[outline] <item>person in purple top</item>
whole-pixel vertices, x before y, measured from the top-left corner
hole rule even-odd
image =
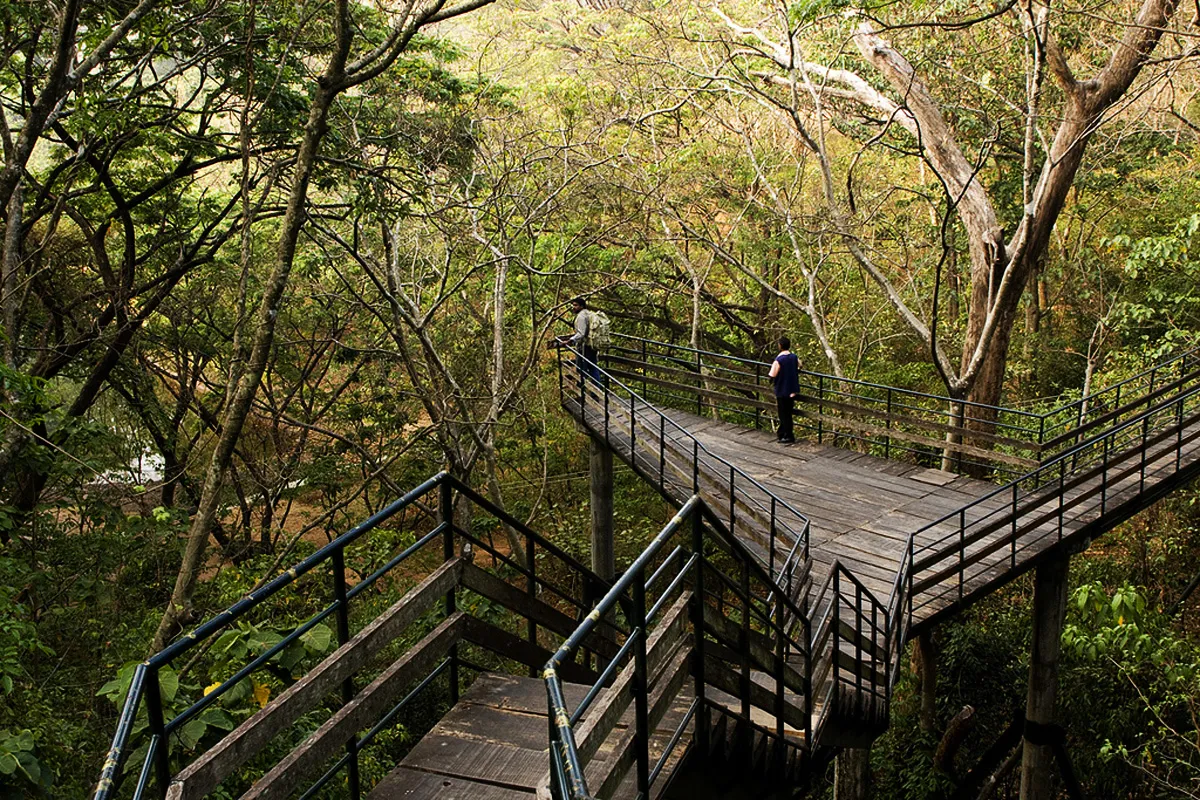
[[[776,440],[781,443],[794,443],[793,415],[795,398],[799,392],[799,358],[790,349],[790,339],[785,336],[778,341],[781,351],[775,358],[769,373],[777,403],[779,422]]]

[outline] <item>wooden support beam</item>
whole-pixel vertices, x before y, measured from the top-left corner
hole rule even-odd
[[[613,580],[615,573],[613,494],[613,451],[601,440],[593,436],[590,440],[590,459],[589,464],[591,521],[592,571],[606,580]]]
[[[1035,572],[1033,638],[1026,710],[1026,730],[1023,748],[1020,800],[1051,800],[1055,796],[1051,779],[1055,770],[1053,750],[1049,743],[1035,743],[1031,738],[1042,740],[1041,736],[1031,736],[1031,732],[1045,731],[1052,723],[1057,691],[1060,646],[1066,608],[1069,557],[1065,555],[1042,562]]]

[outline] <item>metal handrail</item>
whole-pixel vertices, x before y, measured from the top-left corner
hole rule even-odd
[[[122,781],[134,725],[141,708],[147,709],[151,739],[133,794],[135,800],[144,797],[152,781],[162,797],[172,776],[169,760],[169,735],[321,621],[338,616],[338,645],[348,640],[348,602],[390,571],[439,537],[445,541],[445,555],[453,555],[452,536],[466,536],[454,526],[450,493],[455,491],[525,538],[526,544],[548,554],[587,582],[582,599],[576,600],[535,572],[531,549],[529,566],[518,563],[475,537],[467,537],[474,545],[504,561],[534,585],[544,586],[583,612],[590,592],[606,591],[610,584],[577,560],[444,470],[261,586],[135,667],[113,738],[92,800],[111,800]],[[271,647],[170,720],[166,720],[159,685],[159,672],[215,634],[224,630],[306,574],[323,565],[332,565],[335,601],[314,614]],[[352,588],[346,586],[344,558],[345,548],[404,510],[416,506],[421,499],[435,490],[439,492],[438,513],[442,518],[439,524]],[[346,753],[318,783],[318,787],[343,767],[349,767],[351,795],[358,797],[357,752],[381,729],[378,723],[369,733],[349,744]],[[453,655],[434,669],[434,673],[451,672],[452,694],[456,694],[458,665],[472,666]],[[417,692],[431,681],[432,672],[413,692]],[[394,714],[408,701],[408,697],[388,713]]]
[[[546,664],[541,675],[546,685],[550,734],[549,757],[552,795],[559,800],[592,800],[574,730],[601,690],[609,686],[614,673],[632,650],[635,692],[635,724],[638,728],[637,775],[639,797],[649,797],[651,783],[658,777],[690,721],[696,714],[707,715],[702,651],[692,660],[698,693],[653,769],[649,769],[646,709],[649,676],[646,671],[648,625],[690,575],[696,588],[691,601],[701,609],[693,617],[699,650],[704,633],[700,627],[703,613],[705,569],[732,583],[706,556],[703,544],[704,530],[720,540],[721,550],[730,553],[741,568],[743,585],[748,585],[750,574],[769,589],[768,597],[781,597],[778,613],[787,613],[802,632],[802,642],[809,642],[808,617],[784,595],[755,559],[697,493],[687,500]],[[571,661],[597,626],[619,609],[633,619],[624,645],[573,710],[566,702],[560,668]],[[693,525],[692,553],[654,604],[647,610],[646,590],[675,560],[680,547],[667,556],[651,576],[646,575],[649,567],[689,520]],[[735,598],[744,601],[743,623],[748,625],[752,608],[750,596],[735,592]],[[781,703],[784,683],[777,680],[775,690]],[[811,697],[806,688],[804,699],[805,709],[811,709]],[[811,742],[811,730],[806,730],[806,741]],[[706,724],[706,716],[697,723],[698,727]],[[803,651],[805,664],[812,660]]]
[[[609,442],[608,422],[609,396],[618,396],[610,387],[619,387],[629,398],[629,413],[631,430],[636,424],[637,412],[649,412],[659,423],[659,427],[664,436],[667,427],[686,438],[692,445],[694,469],[698,470],[700,452],[729,472],[730,501],[739,496],[771,520],[770,543],[764,564],[778,583],[787,588],[787,580],[779,580],[793,573],[799,563],[809,559],[809,519],[795,508],[731,462],[710,450],[686,428],[664,414],[653,404],[643,398],[632,388],[607,372],[604,367],[576,354],[578,359],[601,374],[601,380],[593,380],[581,370],[575,369],[576,383],[580,388],[579,397],[570,397],[581,402],[580,415],[584,414],[583,404],[589,390],[599,391],[604,399],[603,407],[606,411],[604,435]],[[777,562],[775,556],[777,548],[774,540],[781,524],[793,539],[782,559]],[[564,353],[572,351],[564,347],[559,349],[558,361],[560,394],[564,402],[569,398],[565,390],[563,363]],[[739,493],[735,477],[762,493],[771,503],[765,507],[760,501],[743,490]],[[777,517],[779,508],[789,512],[799,523],[799,531],[794,530]],[[656,489],[666,494],[661,467]],[[641,471],[633,454],[633,446],[631,442],[631,466],[637,471]],[[653,476],[647,473],[647,477],[653,484]],[[695,475],[692,488],[696,490]],[[735,524],[732,515],[729,524]]]
[[[970,435],[969,422],[977,421],[1007,432],[1043,461],[1047,455],[1057,454],[1057,446],[1070,441],[1074,430],[1105,423],[1104,415],[1121,406],[1122,396],[1129,397],[1132,386],[1149,386],[1153,391],[1157,377],[1169,378],[1174,369],[1182,379],[1188,369],[1196,369],[1198,348],[1185,351],[1119,382],[1094,391],[1088,395],[1040,412],[983,403],[806,370],[799,371],[815,397],[800,397],[816,403],[818,416],[825,402],[857,401],[865,405],[886,405],[888,413],[912,411],[944,417],[949,426]],[[723,362],[751,370],[747,372],[715,367],[748,378],[760,378],[766,362],[631,335],[614,333],[613,341],[631,343],[621,351],[631,356],[669,358],[674,364],[700,374]],[[926,453],[920,447],[898,444],[885,434],[882,439],[841,431],[837,436],[881,444],[885,449],[885,458],[893,448],[919,454]],[[1009,476],[1015,475],[1013,469],[993,463],[992,467]],[[819,419],[815,426],[819,440],[823,436],[822,423]],[[874,397],[865,392],[883,392],[885,397]],[[963,409],[957,414],[944,410],[955,408]],[[943,407],[931,408],[920,401]],[[960,455],[956,463],[965,463]],[[1016,422],[1000,422],[1007,418]]]
[[[822,685],[835,692],[838,679],[836,658],[825,665],[825,654],[838,652],[840,575],[843,570],[853,585],[856,637],[870,637],[874,648],[882,638],[886,667],[882,685],[865,687],[858,678],[857,690],[886,703],[900,668],[901,648],[913,626],[915,606],[914,593],[918,575],[933,569],[952,569],[957,560],[960,584],[964,581],[966,549],[963,543],[969,510],[1011,494],[1011,505],[982,515],[970,525],[1011,524],[1015,559],[1022,486],[1031,484],[1036,488],[1057,485],[1060,538],[1067,505],[1060,496],[1071,484],[1098,477],[1102,513],[1112,465],[1120,465],[1120,478],[1136,475],[1139,467],[1144,488],[1147,449],[1176,437],[1176,469],[1179,470],[1184,426],[1200,420],[1195,399],[1200,396],[1200,373],[1197,369],[1196,349],[1188,351],[1113,385],[1042,413],[960,402],[970,406],[1012,414],[1036,424],[1036,445],[1043,454],[1038,466],[909,536],[888,598],[884,604],[836,562],[809,608],[824,615],[820,621],[810,620],[811,648],[807,668],[810,682],[818,671],[832,671]],[[650,357],[652,346],[683,357],[662,356],[700,373],[705,358],[762,369],[762,362],[617,334],[613,337],[638,343],[644,360]],[[878,389],[946,403],[961,401],[809,372],[820,381]],[[917,535],[958,518],[960,529],[933,543],[917,547]],[[829,702],[816,723],[818,737],[834,704]],[[1048,454],[1044,449],[1066,441],[1070,447]],[[1046,499],[1027,494],[1035,508],[1046,504]],[[859,605],[870,609],[875,619],[866,620]],[[1063,426],[1074,424],[1073,432],[1061,433]],[[872,671],[873,682],[881,673]],[[1140,450],[1141,464],[1135,463]]]

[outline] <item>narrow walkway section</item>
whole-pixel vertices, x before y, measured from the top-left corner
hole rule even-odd
[[[995,489],[995,485],[981,480],[802,440],[790,445],[777,444],[773,434],[672,409],[661,409],[667,417],[696,437],[707,451],[735,465],[803,513],[810,521],[809,539],[816,577],[824,576],[835,559],[839,560],[879,598],[888,598],[911,534],[943,515],[956,510]],[[927,542],[917,541],[918,546],[933,541],[934,533],[926,534]]]
[[[549,763],[546,708],[546,684],[539,678],[524,678],[489,672],[480,676],[460,700],[371,793],[368,800],[530,800],[539,784],[544,785]],[[657,757],[685,714],[692,696],[688,691],[677,698],[651,738],[651,757]],[[571,708],[579,703],[588,687],[566,683],[565,696]],[[632,771],[613,798],[633,798],[637,792]],[[629,721],[623,719],[618,728],[628,727]],[[603,747],[597,757],[603,761]]]
[[[1093,432],[1085,442],[1048,460],[1016,481],[1005,486],[810,441],[780,446],[769,433],[675,409],[662,408],[605,385],[589,384],[584,393],[563,395],[564,408],[658,489],[680,504],[696,491],[765,562],[781,550],[774,532],[785,527],[793,534],[806,529],[813,587],[845,571],[875,599],[851,601],[859,614],[892,614],[894,601],[905,607],[906,631],[936,623],[1025,572],[1053,550],[1081,550],[1096,537],[1200,474],[1200,390],[1186,387],[1174,395],[1154,396],[1155,404],[1136,417]],[[861,623],[880,630],[870,618]],[[778,513],[784,506],[793,518]],[[843,570],[829,570],[836,561]]]

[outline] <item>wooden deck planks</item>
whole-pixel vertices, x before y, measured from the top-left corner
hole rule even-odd
[[[413,748],[405,759],[369,794],[369,800],[529,800],[534,797],[539,782],[545,778],[549,765],[547,730],[547,697],[544,681],[487,672],[479,677],[451,711]],[[672,703],[651,738],[652,757],[659,755],[686,712],[690,691],[672,698]],[[583,697],[587,687],[576,684],[564,684],[564,692],[568,707],[574,707]],[[633,796],[627,779],[616,796]],[[618,730],[625,730],[629,724],[630,710],[617,725]],[[603,762],[605,751],[602,746],[598,759]]]
[[[810,519],[810,550],[817,567],[813,575],[818,584],[828,566],[837,559],[884,600],[893,587],[897,568],[905,556],[909,536],[918,531],[916,550],[936,544],[951,545],[960,538],[957,512],[966,506],[967,539],[959,550],[975,560],[960,571],[942,566],[943,582],[922,593],[923,606],[914,620],[917,624],[975,592],[988,590],[1008,573],[1022,571],[1031,560],[1060,540],[1057,520],[1025,527],[1014,547],[999,540],[1012,531],[1002,525],[976,542],[969,532],[1007,517],[1013,500],[1010,492],[995,493],[999,486],[985,481],[837,447],[804,442],[786,446],[775,443],[773,432],[725,422],[675,409],[645,409],[637,407],[639,425],[648,429],[659,411],[696,438],[703,450],[734,465]],[[1165,440],[1148,452],[1145,486],[1174,473],[1176,449],[1183,465],[1200,458],[1200,440],[1190,440],[1185,432],[1182,449]],[[1079,508],[1068,511],[1062,535],[1069,536],[1100,515],[1090,498],[1099,479],[1068,489],[1061,498],[1067,508],[1079,497]],[[1108,491],[1111,507],[1143,491],[1141,472],[1114,482]],[[690,469],[690,439],[680,430],[668,433],[679,454],[687,452],[689,464],[675,465],[681,475]],[[705,466],[709,478],[706,496],[728,477]],[[1033,516],[1051,511],[1058,500],[1049,498]],[[649,467],[654,458],[639,454],[638,461]],[[1024,505],[1028,497],[1022,492],[1017,501]],[[721,497],[708,498],[719,508]]]

